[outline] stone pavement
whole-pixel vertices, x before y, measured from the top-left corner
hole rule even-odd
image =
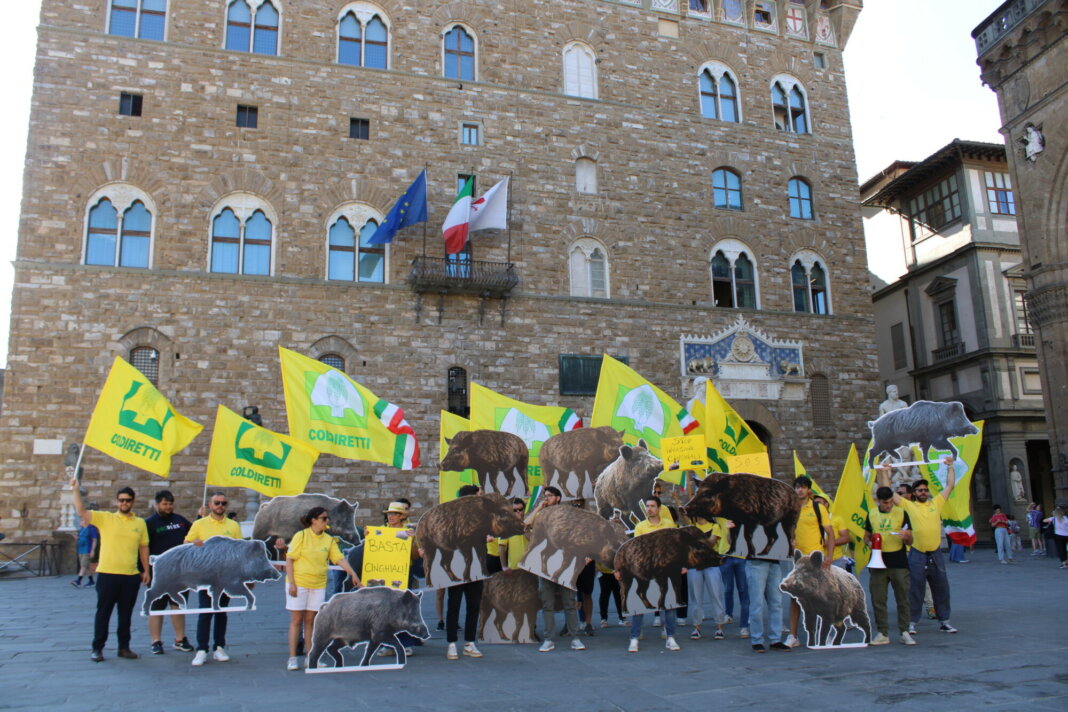
[[[906,705],[908,710],[962,711],[1005,710],[1036,712],[1068,709],[1068,570],[1059,570],[1057,561],[1022,553],[1016,566],[998,565],[992,551],[980,549],[966,565],[949,564],[956,635],[940,634],[934,621],[922,621],[916,647],[892,645],[865,649],[755,654],[731,624],[726,641],[689,641],[690,628],[679,628],[680,653],[665,652],[658,630],[648,627],[640,654],[626,653],[627,633],[621,628],[598,629],[583,653],[567,650],[566,641],[550,654],[539,654],[534,646],[482,646],[484,658],[446,661],[444,635],[438,631],[401,671],[312,675],[284,671],[287,620],[280,583],[259,585],[257,612],[231,614],[227,645],[233,661],[191,668],[191,656],[168,649],[164,656],[150,656],[145,620],[134,616],[134,649],[144,656],[136,662],[114,658],[115,638],[110,639],[104,664],[88,660],[95,593],[71,588],[67,578],[0,580],[0,709],[73,710],[161,709],[169,712],[219,710],[230,712],[287,708],[443,710],[624,710],[779,709],[866,710],[872,707]],[[423,603],[427,622],[434,627],[433,595]],[[164,640],[170,644],[170,623],[165,623]]]

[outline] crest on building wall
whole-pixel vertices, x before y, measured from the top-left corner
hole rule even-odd
[[[824,14],[820,14],[817,18],[815,25],[815,39],[817,43],[835,47],[835,40],[833,28],[829,17]]]
[[[732,24],[744,24],[744,9],[742,0],[722,0],[720,12],[720,20]]]
[[[680,336],[680,374],[684,393],[689,393],[694,380],[701,377],[712,378],[720,394],[727,399],[784,400],[804,400],[807,381],[804,377],[803,342],[774,340],[748,323],[744,317],[738,316],[734,323],[724,329],[709,336],[685,335]]]
[[[807,39],[807,22],[805,13],[804,0],[790,0],[785,13],[785,32],[787,36],[804,39]]]

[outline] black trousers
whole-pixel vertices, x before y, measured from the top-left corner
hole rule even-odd
[[[99,651],[103,649],[107,640],[112,610],[118,606],[118,625],[117,630],[118,646],[120,650],[129,648],[131,637],[131,618],[141,583],[140,574],[127,575],[103,573],[98,573],[96,586],[97,602],[92,649]]]
[[[618,619],[623,619],[621,600],[621,592],[620,585],[612,573],[602,573],[599,578],[600,586],[599,600],[600,616],[602,620],[608,620],[609,603],[610,599],[614,601]]]
[[[483,581],[476,581],[457,585],[447,588],[446,621],[447,642],[452,643],[457,642],[459,629],[459,613],[462,599],[466,599],[466,604],[464,630],[464,641],[474,643],[477,639],[477,631],[483,587]]]
[[[219,613],[202,613],[198,615],[197,628],[197,650],[209,651],[209,640],[211,636],[212,623],[214,619],[214,648],[225,647],[226,642],[227,614],[219,611]],[[211,597],[207,591],[201,590],[198,597],[198,608],[210,608],[212,604]],[[230,600],[229,596],[223,594],[220,598],[220,607],[227,607]]]

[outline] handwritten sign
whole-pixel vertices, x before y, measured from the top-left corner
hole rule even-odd
[[[373,585],[378,582],[393,589],[407,589],[411,559],[412,531],[408,529],[386,527],[368,527],[364,544],[363,567],[361,573],[361,582],[365,585]]]
[[[701,470],[707,467],[707,458],[705,440],[704,435],[669,437],[661,439],[661,458],[664,464],[665,472],[670,472],[678,470]]]

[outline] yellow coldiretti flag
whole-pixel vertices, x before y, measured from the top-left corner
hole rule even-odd
[[[341,458],[382,462],[407,471],[419,466],[419,447],[414,432],[404,417],[404,412],[397,406],[376,396],[370,391],[333,367],[284,348],[279,348],[289,429],[292,436],[309,444],[318,451],[331,453]]]
[[[952,439],[958,450],[955,466],[956,480],[954,488],[942,511],[942,520],[948,538],[953,542],[966,546],[973,546],[977,540],[970,508],[970,485],[973,472],[979,457],[985,421],[977,421],[972,424],[977,426],[979,433]],[[924,465],[919,467],[928,481],[932,496],[939,494],[943,488],[942,480],[939,479],[939,466],[931,465]],[[930,458],[940,460],[945,456],[951,454],[948,450],[937,452],[937,459],[933,449]]]
[[[120,357],[116,357],[92,415],[85,439],[86,444],[118,460],[163,477],[168,477],[171,464],[171,456],[185,448],[204,427],[178,413],[142,373]]]
[[[591,422],[593,427],[609,426],[624,433],[623,440],[629,444],[636,444],[639,439],[645,439],[651,453],[660,458],[661,452],[660,438],[687,435],[698,426],[698,421],[684,408],[669,396],[626,365],[605,354],[602,361]],[[667,475],[660,478],[676,484],[681,484],[683,470]]]
[[[871,552],[869,547],[864,544],[865,525],[870,509],[874,505],[868,486],[865,480],[855,446],[851,444],[831,509],[831,514],[839,516],[849,531],[853,546],[857,575],[868,564]]]
[[[439,471],[439,502],[451,501],[457,497],[457,492],[461,486],[469,484],[478,484],[477,474],[474,469],[467,469],[462,472],[446,471]],[[471,422],[467,419],[446,411],[440,411],[439,460],[444,458],[448,451],[448,445],[445,439],[450,439],[459,432],[472,430]]]
[[[801,476],[807,476],[812,482],[812,492],[817,496],[823,497],[828,503],[833,503],[833,501],[820,486],[814,477],[811,476],[798,458],[796,451],[793,451],[794,469],[795,478]]]
[[[744,421],[718,392],[709,378],[706,383],[703,424],[710,471],[719,472],[747,472],[771,477],[766,447]]]
[[[476,383],[472,383],[470,392],[471,430],[485,429],[512,433],[522,439],[528,448],[529,456],[527,472],[528,482],[531,487],[541,484],[542,480],[539,455],[542,444],[553,435],[582,427],[582,421],[573,410],[565,407],[530,405],[504,396]]]
[[[292,437],[276,433],[254,424],[224,406],[218,405],[207,471],[207,484],[226,487],[242,487],[251,489],[271,497],[303,493],[319,453],[313,448]]]

